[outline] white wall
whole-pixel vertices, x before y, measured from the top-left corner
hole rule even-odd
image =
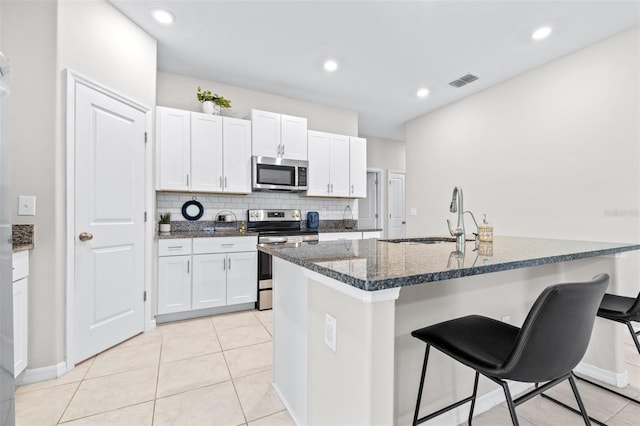
[[[35,239],[36,245],[30,256],[29,345],[29,369],[53,365],[65,360],[65,316],[66,162],[64,69],[70,68],[122,94],[152,107],[155,103],[156,45],[154,40],[105,1],[86,2],[50,1],[15,1],[3,2],[1,29],[2,48],[12,61],[12,98],[11,115],[12,141],[12,175],[14,223],[34,223],[36,227]],[[17,194],[37,196],[37,216],[17,216]]]
[[[639,77],[640,30],[634,29],[559,59],[472,96],[410,121],[406,125],[407,171],[407,208],[416,207],[419,215],[408,217],[408,234],[442,234],[447,232],[445,218],[455,218],[448,210],[453,186],[460,185],[464,189],[466,209],[478,214],[486,213],[497,234],[540,237],[631,242],[640,240],[640,191],[639,142],[640,92]]]
[[[360,135],[367,139],[367,167],[392,170],[397,171],[406,171],[406,145],[404,141],[400,141],[375,137],[374,136]]]
[[[159,70],[157,88],[157,105],[195,111],[201,111],[201,104],[197,101],[196,94],[198,85],[231,100],[232,106],[231,110],[223,110],[223,114],[240,118],[247,118],[251,109],[258,109],[291,115],[304,117],[308,118],[308,129],[354,136],[358,136],[358,117],[356,112],[312,103],[295,99],[223,84],[214,81],[168,73]]]

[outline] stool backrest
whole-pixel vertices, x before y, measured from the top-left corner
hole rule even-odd
[[[558,284],[547,287],[539,296],[530,311],[520,331],[512,352],[503,366],[501,377],[526,382],[542,382],[561,377],[573,370],[583,357],[589,343],[596,314],[610,279],[607,274],[598,274],[589,282]]]
[[[632,317],[637,316],[640,312],[640,292],[629,310],[625,313],[627,316]]]

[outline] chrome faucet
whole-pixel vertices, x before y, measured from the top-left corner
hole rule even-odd
[[[450,205],[450,213],[458,213],[457,220],[457,225],[455,229],[452,229],[451,223],[449,219],[447,219],[448,228],[451,235],[456,237],[456,250],[464,253],[465,245],[465,233],[464,222],[463,193],[461,187],[455,186],[453,191],[451,204]]]

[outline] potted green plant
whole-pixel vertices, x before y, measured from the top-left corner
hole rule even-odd
[[[202,108],[204,113],[219,115],[221,108],[231,108],[231,101],[217,94],[212,94],[212,92],[208,90],[203,90],[198,85],[197,92],[197,98],[202,104]]]
[[[170,226],[171,228],[170,221],[171,214],[170,212],[166,212],[166,213],[160,215],[159,227],[159,231],[162,233],[169,233],[170,231]]]

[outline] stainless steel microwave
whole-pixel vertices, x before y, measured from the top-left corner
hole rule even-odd
[[[306,191],[308,187],[307,179],[308,177],[308,162],[303,160],[295,160],[258,156],[252,156],[252,191]]]

